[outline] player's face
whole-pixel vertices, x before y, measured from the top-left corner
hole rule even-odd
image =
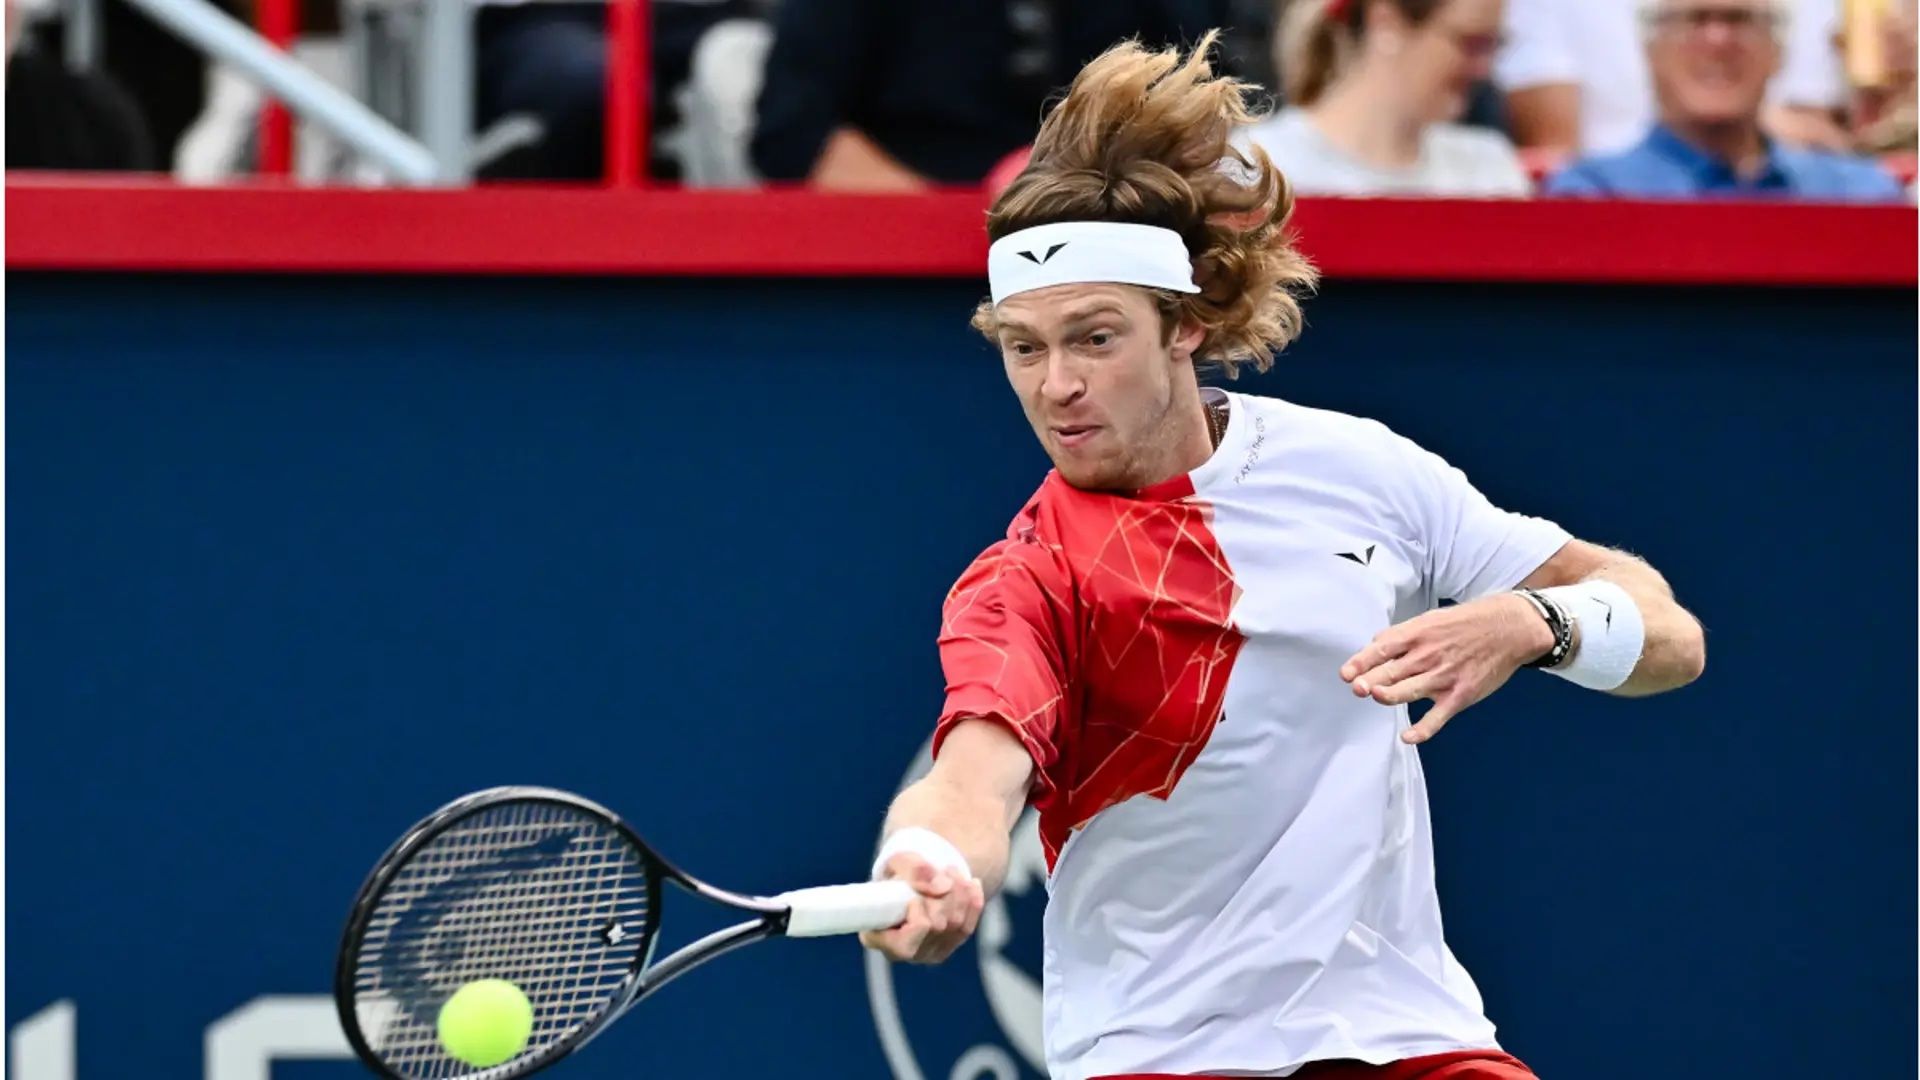
[[[1752,123],[1758,118],[1768,82],[1780,63],[1780,51],[1774,35],[1774,13],[1768,0],[1668,0],[1652,10],[1647,52],[1658,99],[1668,120],[1688,125],[1724,125]]]
[[[994,310],[1006,373],[1038,438],[1064,479],[1078,488],[1105,490],[1134,489],[1166,478],[1179,470],[1170,464],[1180,433],[1175,417],[1177,379],[1193,380],[1191,354],[1202,333],[1186,327],[1170,341],[1151,293],[1142,288],[1111,284],[1071,284],[1011,296]]]
[[[1406,47],[1392,58],[1401,85],[1415,97],[1411,105],[1425,123],[1452,122],[1464,113],[1475,85],[1490,76],[1492,62],[1501,42],[1501,0],[1447,0],[1420,27],[1407,31]]]

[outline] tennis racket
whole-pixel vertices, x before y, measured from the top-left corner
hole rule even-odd
[[[377,1074],[396,1080],[507,1080],[535,1073],[579,1049],[632,1006],[697,965],[749,943],[776,936],[808,937],[886,928],[902,922],[915,891],[903,882],[892,881],[809,888],[765,898],[736,894],[705,884],[666,862],[612,811],[579,796],[547,788],[514,786],[477,791],[443,807],[402,835],[372,871],[352,906],[337,962],[334,989],[341,1024],[356,1055]],[[476,979],[508,979],[525,991],[533,1007],[532,1033],[525,1048],[507,1062],[479,1069],[450,1056],[437,1038],[439,1009],[457,989]],[[699,939],[654,963],[664,881],[748,915],[748,919]]]

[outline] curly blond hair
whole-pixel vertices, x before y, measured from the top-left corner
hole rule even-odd
[[[1303,323],[1299,299],[1317,284],[1317,272],[1295,248],[1287,226],[1294,202],[1287,183],[1261,149],[1234,147],[1233,132],[1254,117],[1246,104],[1252,85],[1213,73],[1209,58],[1219,33],[1213,30],[1184,56],[1179,49],[1150,50],[1131,40],[1111,48],[1085,66],[1039,128],[1027,166],[994,202],[986,223],[991,241],[1033,226],[1065,221],[1107,221],[1156,225],[1178,232],[1193,258],[1198,295],[1154,290],[1169,338],[1184,319],[1205,329],[1195,359],[1220,365],[1231,379],[1243,364],[1266,371],[1275,353],[1298,336]],[[996,326],[990,300],[981,302],[971,324],[992,340]]]

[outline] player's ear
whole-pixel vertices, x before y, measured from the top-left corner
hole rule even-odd
[[[1205,336],[1205,330],[1196,320],[1183,317],[1175,327],[1169,343],[1172,356],[1178,362],[1188,363],[1192,362],[1194,354]]]

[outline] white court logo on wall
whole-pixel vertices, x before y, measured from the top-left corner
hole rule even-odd
[[[1007,878],[1000,893],[987,901],[974,938],[943,964],[935,966],[893,964],[870,950],[865,957],[868,993],[881,1044],[895,1080],[1013,1080],[1045,1076],[1042,1028],[1040,965],[1046,870],[1035,811],[1028,809],[1015,827]],[[931,766],[930,743],[923,746],[901,781],[902,789],[924,775]]]

